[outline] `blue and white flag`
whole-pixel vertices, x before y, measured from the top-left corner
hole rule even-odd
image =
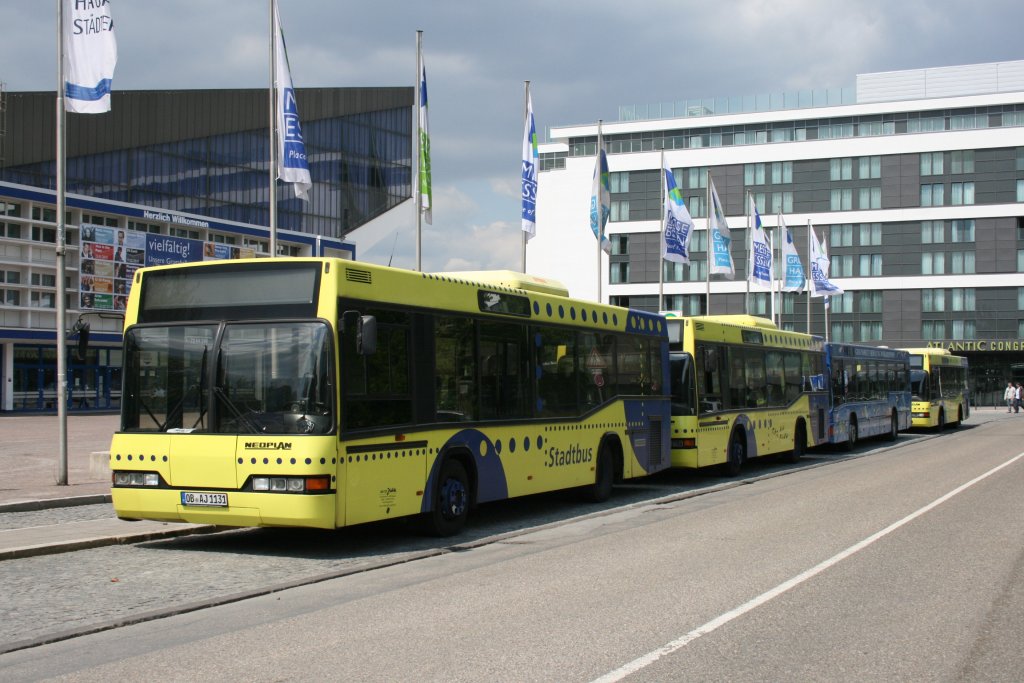
[[[779,213],[778,220],[781,231],[781,243],[782,263],[784,274],[782,290],[789,292],[798,292],[803,290],[806,283],[806,279],[800,258],[791,235],[784,222],[783,217]]]
[[[674,175],[669,168],[663,169],[666,185],[664,219],[662,246],[662,257],[666,260],[678,263],[689,264],[689,245],[693,230],[692,218],[684,202],[681,190],[676,184]]]
[[[723,209],[712,179],[709,174],[708,180],[712,202],[709,224],[709,247],[710,253],[709,274],[719,274],[724,275],[729,279],[733,279],[735,275],[735,269],[730,250],[731,241],[731,232],[726,220]]]
[[[117,47],[109,0],[64,0],[62,4],[63,42],[63,83],[65,110],[74,113],[103,113],[111,110],[110,96],[113,76],[117,60]]]
[[[536,130],[531,98],[527,85],[527,112],[524,130],[522,153],[522,229],[526,234],[527,241],[536,235],[536,207],[538,183],[538,161],[539,157]]]
[[[822,250],[822,245],[818,242],[812,225],[808,222],[810,248],[811,294],[812,297],[825,296],[844,293],[842,289],[828,280],[829,260],[827,256]]]
[[[296,194],[300,198],[308,201],[308,191],[312,186],[305,147],[301,129],[296,97],[291,78],[283,31],[278,10],[278,3],[274,0],[273,4],[274,18],[274,37],[276,42],[275,83],[277,94],[277,111],[278,145],[277,177],[287,183],[292,183]]]
[[[602,144],[598,151],[594,174],[592,192],[590,212],[590,224],[596,239],[600,240],[602,251],[610,254],[611,249],[610,242],[604,234],[604,230],[610,216],[610,181],[608,159]]]
[[[419,94],[418,117],[419,152],[418,175],[418,190],[420,194],[420,210],[423,218],[428,224],[432,224],[432,191],[431,168],[431,155],[429,133],[427,84],[425,66],[422,54],[422,48],[420,44],[419,59],[420,69],[418,89]]]
[[[749,268],[748,279],[751,284],[767,289],[772,289],[773,272],[772,251],[753,197],[749,195],[749,202],[753,223],[750,241]]]

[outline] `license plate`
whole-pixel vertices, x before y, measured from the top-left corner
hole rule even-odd
[[[226,493],[198,492],[181,492],[181,504],[188,506],[203,506],[224,507],[228,507],[228,498]]]

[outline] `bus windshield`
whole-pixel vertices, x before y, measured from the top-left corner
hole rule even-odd
[[[912,400],[919,401],[930,400],[929,385],[929,374],[923,370],[914,369],[910,371],[911,383]]]
[[[688,416],[695,415],[694,386],[694,372],[692,358],[688,353],[677,354],[673,352],[670,359],[671,387],[671,415]]]
[[[125,357],[123,431],[290,434],[321,434],[330,432],[335,424],[331,380],[332,357],[329,328],[321,321],[271,324],[232,323],[220,325],[212,324],[135,327],[125,334]]]

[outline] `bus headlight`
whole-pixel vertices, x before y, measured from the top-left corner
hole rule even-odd
[[[130,486],[137,487],[157,487],[161,485],[160,474],[153,472],[134,472],[116,471],[112,473],[112,482],[114,486],[126,487]]]

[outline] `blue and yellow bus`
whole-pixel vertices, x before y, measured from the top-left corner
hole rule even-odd
[[[891,440],[896,440],[899,432],[909,429],[911,424],[910,356],[906,351],[866,345],[829,342],[825,344],[825,363],[829,379],[829,442],[852,449],[861,438],[884,435]]]
[[[668,334],[661,315],[570,299],[559,284],[514,273],[427,274],[338,259],[301,258],[224,261],[145,268],[135,272],[125,316],[122,422],[111,444],[112,500],[118,517],[239,526],[297,526],[331,528],[418,514],[434,534],[458,533],[474,504],[554,490],[580,488],[596,501],[609,497],[614,481],[647,475],[669,466]]]
[[[948,426],[957,427],[969,416],[968,363],[966,358],[954,355],[942,348],[913,348],[906,350],[910,353],[912,404],[912,427],[919,428],[942,429]]]
[[[689,469],[722,465],[731,476],[737,475],[747,459],[779,453],[793,463],[809,448],[827,442],[828,396],[822,339],[814,336],[781,330],[769,320],[745,315],[682,317],[668,313],[671,354],[672,404],[672,465]]]

